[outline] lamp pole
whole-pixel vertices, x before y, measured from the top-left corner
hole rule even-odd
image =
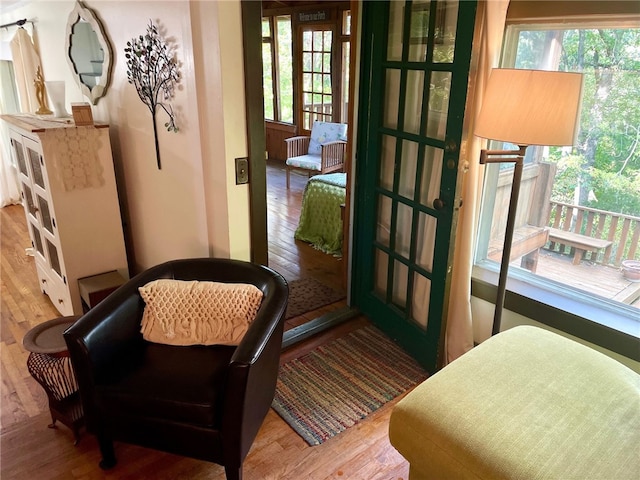
[[[524,158],[527,146],[525,145],[520,145],[518,150],[481,150],[480,164],[497,163],[514,163],[514,168],[512,185],[501,261],[495,306],[494,317],[492,329],[492,336],[500,332],[502,316],[506,291],[506,285],[510,260],[513,235],[515,228],[515,224],[523,167]]]
[[[511,253],[525,152],[528,145],[562,146],[573,144],[577,130],[582,84],[582,75],[577,73],[519,69],[493,69],[485,89],[482,108],[476,120],[475,135],[488,139],[518,145],[518,150],[481,150],[480,163],[514,163],[513,177],[499,277],[492,335],[499,333],[500,329]]]

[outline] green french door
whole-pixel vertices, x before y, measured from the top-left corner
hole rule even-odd
[[[356,200],[353,257],[353,304],[432,372],[441,364],[454,226],[457,209],[456,193],[458,167],[476,7],[476,1],[419,1],[363,2],[363,34],[355,196]]]

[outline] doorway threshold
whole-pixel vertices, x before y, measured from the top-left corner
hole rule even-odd
[[[284,332],[283,339],[282,348],[285,349],[310,337],[347,321],[355,317],[360,314],[359,310],[347,306],[327,313],[315,319],[293,328]]]

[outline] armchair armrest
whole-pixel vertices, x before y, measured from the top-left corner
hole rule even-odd
[[[321,163],[322,172],[341,170],[344,165],[344,160],[346,148],[346,142],[341,140],[328,142],[321,145]]]
[[[307,154],[310,141],[310,136],[296,136],[285,139],[287,147],[287,158],[289,158]]]
[[[139,348],[139,344],[143,341],[140,331],[140,324],[144,307],[144,302],[136,290],[132,292],[130,288],[123,286],[82,317],[63,334],[74,364],[74,368],[80,384],[88,384],[92,385],[119,370]]]
[[[108,382],[110,378],[127,368],[136,358],[136,353],[141,351],[140,344],[144,341],[140,332],[140,322],[144,307],[144,303],[137,291],[125,284],[78,320],[63,333],[69,351],[83,406],[87,430],[94,433],[99,432],[100,418],[94,401],[96,386]]]
[[[265,298],[255,318],[231,359],[226,392],[225,416],[223,420],[223,429],[225,437],[241,451],[241,459],[246,456],[267,412],[271,405],[275,392],[284,327],[284,316],[288,300],[288,288],[283,278],[274,276],[270,280],[265,291]],[[242,425],[242,430],[237,429],[237,425]],[[237,401],[245,398],[244,402]]]

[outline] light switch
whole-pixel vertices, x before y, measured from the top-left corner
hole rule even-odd
[[[248,158],[244,157],[235,159],[236,177],[236,184],[245,184],[249,182],[248,171]]]

